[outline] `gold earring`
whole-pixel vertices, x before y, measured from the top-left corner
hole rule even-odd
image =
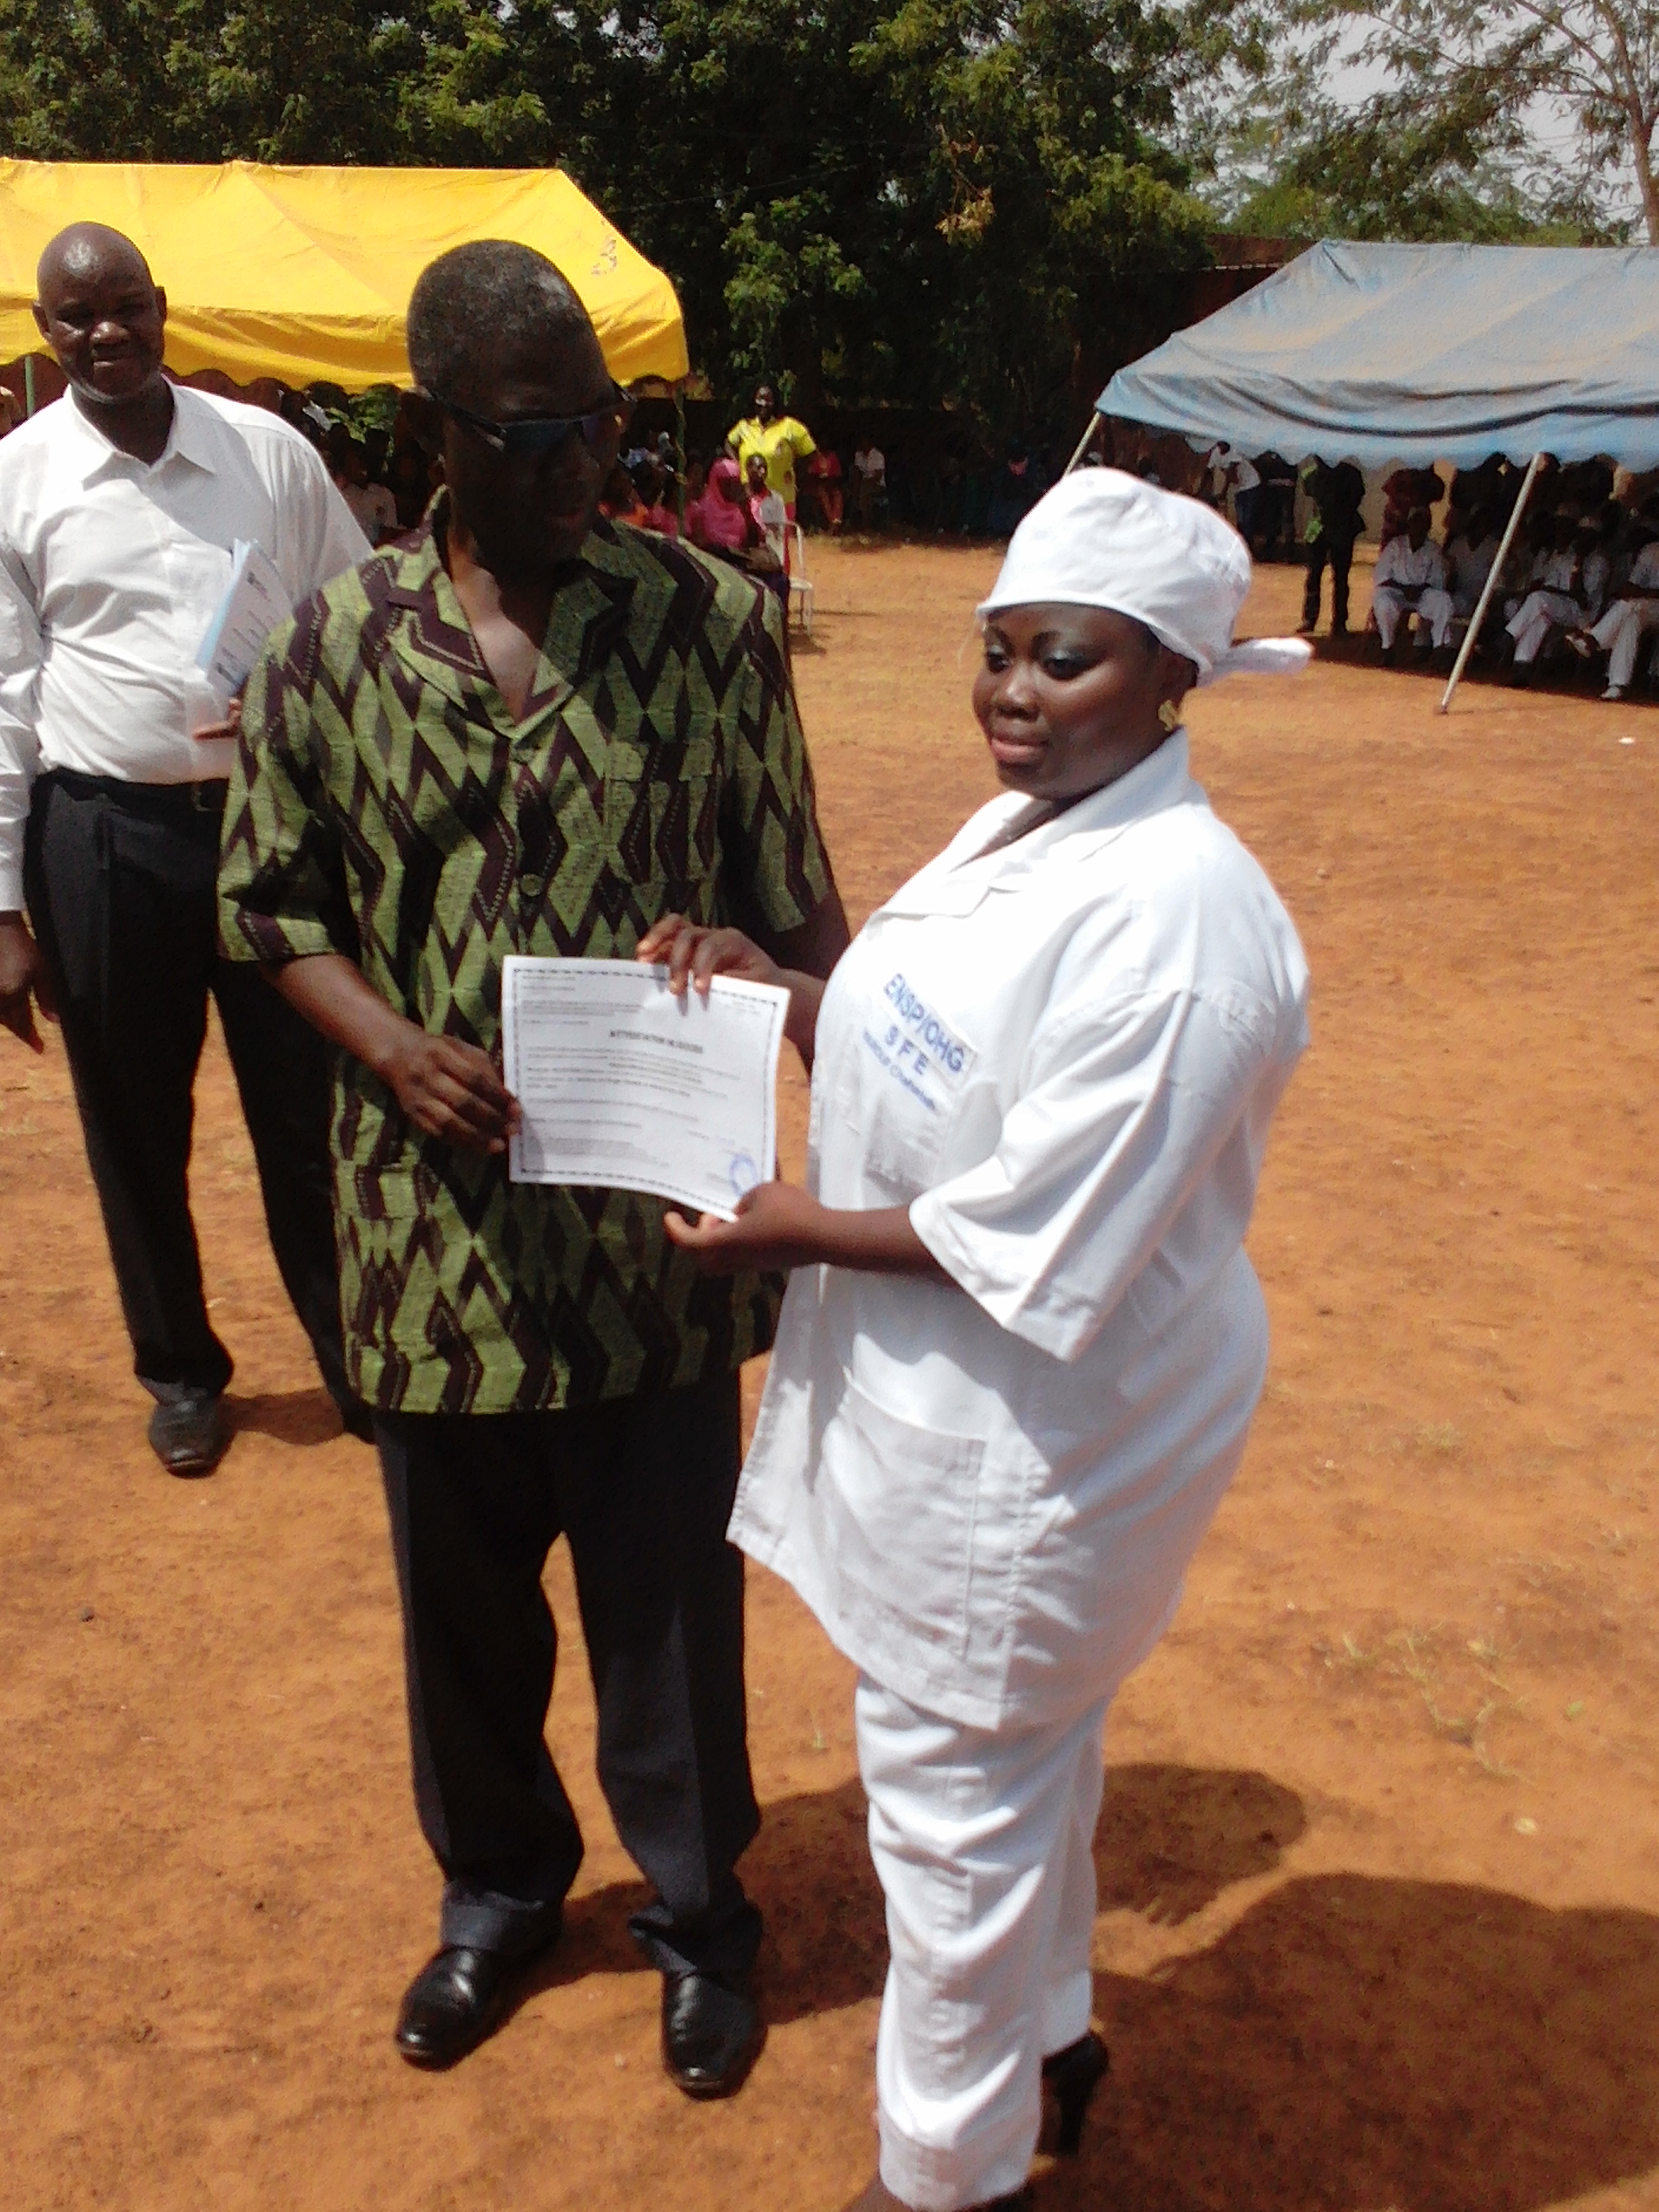
[[[1160,702],[1158,713],[1158,720],[1166,733],[1172,733],[1179,725],[1180,714],[1178,707],[1173,700],[1166,699]]]

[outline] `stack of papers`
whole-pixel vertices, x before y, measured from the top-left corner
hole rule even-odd
[[[234,548],[231,578],[196,654],[197,664],[227,709],[240,691],[270,635],[292,612],[285,586],[273,562],[257,543],[237,540]]]

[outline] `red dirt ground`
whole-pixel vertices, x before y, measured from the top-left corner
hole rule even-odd
[[[1205,694],[1192,712],[1198,773],[1274,877],[1304,933],[1316,978],[1316,1043],[1282,1112],[1252,1243],[1275,1321],[1273,1371],[1243,1472],[1198,1561],[1173,1632],[1122,1694],[1110,1726],[1096,1964],[1115,2064],[1078,2167],[1041,2178],[1039,2212],[1487,2212],[1659,2207],[1658,1413],[1653,1385],[1659,715],[1576,699],[1473,690],[1438,720],[1426,681],[1328,664],[1306,678]],[[752,1741],[766,1825],[746,1867],[770,1922],[763,1987],[770,2042],[741,2099],[694,2108],[657,2070],[656,1989],[623,1929],[635,1885],[592,1784],[590,1703],[563,1556],[549,1576],[567,1647],[550,1731],[590,1838],[566,1942],[501,2033],[447,2077],[410,2073],[388,2039],[399,1991],[431,1941],[437,1889],[409,1806],[395,1598],[373,1455],[337,1435],[265,1252],[249,1152],[217,1049],[203,1072],[195,1194],[218,1324],[238,1355],[236,1444],[211,1482],[169,1482],[150,1459],[58,1048],[38,1061],[0,1048],[1,1712],[5,1735],[0,2091],[9,2206],[343,2212],[840,2207],[871,2170],[872,2037],[885,1954],[851,1747],[848,1672],[781,1585],[751,1581]],[[968,709],[972,603],[995,565],[983,548],[817,549],[817,636],[797,666],[837,868],[856,919],[993,787]],[[1250,612],[1258,629],[1290,625],[1297,579],[1267,571]],[[798,1159],[803,1089],[792,1080],[790,1156]]]

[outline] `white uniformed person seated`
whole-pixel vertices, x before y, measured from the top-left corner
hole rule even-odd
[[[1421,625],[1427,624],[1434,649],[1446,647],[1455,615],[1454,601],[1448,588],[1445,555],[1429,536],[1431,517],[1427,508],[1419,507],[1408,516],[1405,535],[1391,538],[1380,550],[1374,573],[1372,605],[1384,663],[1393,665],[1397,630],[1414,618],[1419,626],[1419,644],[1423,643]]]
[[[1563,511],[1554,517],[1552,545],[1547,556],[1534,566],[1534,581],[1504,626],[1511,647],[1511,681],[1523,683],[1553,629],[1579,629],[1599,617],[1611,568],[1595,524],[1581,522],[1573,514]]]
[[[1191,684],[1242,665],[1301,665],[1306,646],[1229,647],[1251,571],[1243,542],[1207,507],[1109,469],[1066,477],[1021,524],[989,600],[974,702],[1006,790],[869,921],[827,984],[781,970],[737,933],[665,921],[638,947],[685,988],[721,970],[788,985],[790,1036],[813,1067],[808,1187],[761,1186],[732,1223],[669,1221],[670,1233],[715,1272],[757,1264],[794,1269],[731,1536],[791,1582],[860,1671],[854,1715],[873,1856],[886,1897],[890,1959],[877,2048],[881,2167],[858,2206],[938,2211],[1021,2202],[1047,2083],[1060,2107],[1060,2148],[1073,2148],[1106,2054],[1091,2029],[1093,1861],[1107,1706],[1174,1613],[1184,1570],[1239,1462],[1267,1364],[1264,1301],[1243,1248],[1272,1113],[1306,1041],[1307,971],[1295,933],[1267,879],[1192,781],[1179,705]]]
[[[1600,620],[1567,633],[1567,643],[1586,659],[1600,650],[1607,653],[1607,684],[1601,696],[1606,702],[1622,700],[1634,677],[1641,641],[1651,631],[1659,628],[1659,542],[1650,538],[1636,552],[1628,577]]]

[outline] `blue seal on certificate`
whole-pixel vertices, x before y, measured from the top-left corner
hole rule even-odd
[[[752,1157],[745,1152],[739,1152],[733,1157],[729,1165],[728,1177],[734,1197],[740,1200],[755,1188],[760,1179],[758,1168]]]

